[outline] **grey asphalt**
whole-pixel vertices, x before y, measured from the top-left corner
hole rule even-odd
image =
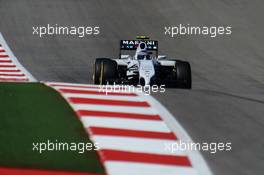
[[[258,0],[164,0],[52,0],[0,0],[0,30],[10,46],[20,61],[38,80],[75,82],[82,83],[91,83],[92,69],[92,63],[96,57],[114,57],[118,55],[118,43],[120,39],[132,39],[139,34],[145,34],[154,39],[159,40],[160,52],[169,56],[183,58],[191,63],[193,74],[193,90],[168,89],[165,94],[154,94],[155,97],[175,115],[177,119],[188,132],[195,142],[232,142],[232,151],[213,154],[202,152],[205,159],[214,173],[218,175],[262,175],[264,171],[264,141],[263,137],[264,129],[264,55],[263,14],[264,1]],[[46,25],[51,24],[85,26],[100,26],[101,35],[83,38],[59,36],[53,36],[42,38],[32,35],[32,26]],[[174,26],[181,23],[185,24],[214,26],[225,25],[232,26],[232,35],[213,38],[202,36],[184,36],[172,38],[164,34],[164,26]]]

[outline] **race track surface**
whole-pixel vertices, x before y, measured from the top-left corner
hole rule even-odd
[[[193,90],[167,89],[166,94],[155,94],[154,96],[175,115],[177,119],[188,132],[195,142],[232,142],[232,151],[213,154],[202,152],[206,161],[216,175],[263,175],[264,154],[263,150],[264,142],[263,136],[264,130],[264,59],[263,10],[264,2],[260,0],[202,0],[198,1],[192,0],[169,0],[163,1],[155,0],[47,0],[0,0],[0,30],[11,48],[25,68],[35,76],[38,80],[74,82],[81,83],[91,83],[93,61],[97,57],[113,57],[118,56],[119,39],[132,39],[139,34],[145,34],[159,41],[160,52],[169,56],[183,58],[191,63],[193,74]],[[232,25],[232,36],[222,36],[215,38],[196,36],[184,36],[172,38],[164,34],[164,26],[174,26],[181,23],[196,25]],[[53,36],[42,38],[32,35],[32,26],[45,25],[49,24],[72,25],[80,26],[89,25],[100,26],[100,35],[83,38],[59,36]]]

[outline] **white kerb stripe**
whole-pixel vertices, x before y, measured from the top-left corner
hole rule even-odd
[[[7,58],[3,57],[5,58],[0,58],[0,60],[11,60],[8,56]]]
[[[13,63],[1,63],[0,61],[0,65],[3,66],[17,66]]]
[[[55,89],[57,90],[64,89],[75,90],[79,90],[94,91],[108,93],[112,93],[110,92],[116,93],[114,92],[119,93],[123,93],[125,94],[136,93],[132,91],[133,92],[129,92],[124,90],[118,91],[119,90],[114,90],[108,89],[106,92],[106,89],[101,89],[97,87],[71,87],[55,86],[51,86]],[[76,86],[78,86],[77,84]]]
[[[64,86],[66,87],[62,86],[51,86],[55,89],[58,90],[62,89],[77,90],[82,90],[91,91],[95,91],[100,92],[100,89],[95,87],[70,87]],[[78,86],[77,84],[76,86]]]
[[[94,111],[117,112],[129,113],[144,114],[157,114],[157,111],[152,108],[148,107],[138,107],[122,106],[106,105],[102,105],[84,104],[71,104],[74,109],[77,110],[89,110]]]
[[[55,87],[55,86],[51,86],[54,84],[56,84],[56,86],[56,87],[60,86],[62,87],[65,86],[76,86],[91,87],[96,87],[100,85],[95,85],[83,84],[73,83],[69,83],[55,82],[46,82],[45,84],[49,85],[50,86]]]
[[[12,76],[0,75],[0,78],[13,79],[24,79],[28,77],[24,76]]]
[[[12,59],[10,57],[0,57],[0,61],[12,61]],[[0,56],[1,56],[1,52],[0,51]]]
[[[112,86],[114,85],[107,85],[109,86],[103,85],[96,85],[86,84],[70,83],[54,82],[46,82],[47,85],[52,86],[54,84],[56,84],[56,87],[60,87],[71,86],[82,86],[84,88],[89,88],[93,87],[91,88],[96,88],[103,87],[103,88]],[[122,86],[120,87],[127,88],[126,84],[125,86]],[[115,87],[121,86],[119,85],[115,85]],[[53,87],[55,87],[54,85]]]
[[[16,67],[0,67],[0,70],[20,70]]]
[[[143,131],[163,132],[170,132],[169,128],[166,125],[163,121],[152,121],[148,120],[130,119],[115,118],[97,117],[81,117],[81,120],[85,128],[86,127],[90,127],[94,126],[99,127],[113,128],[120,129],[127,129]]]
[[[184,151],[176,150],[172,150],[172,145],[178,144],[179,143],[175,140],[176,141],[162,139],[158,139],[140,138],[129,137],[111,136],[92,135],[92,140],[98,144],[101,150],[102,149],[110,149],[115,150],[130,151],[135,152],[148,153],[166,155],[168,155],[187,156],[187,153]]]
[[[194,168],[190,167],[177,166],[165,165],[158,164],[138,163],[129,162],[111,161],[107,161],[103,164],[105,164],[107,170],[107,174],[110,175],[198,175],[197,171]]]

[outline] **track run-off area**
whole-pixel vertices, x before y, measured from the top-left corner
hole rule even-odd
[[[49,130],[41,134],[37,140],[45,138],[44,142],[35,143],[32,135],[25,133],[27,137],[16,138],[8,145],[0,145],[2,149],[8,147],[13,147],[16,142],[24,143],[31,139],[34,146],[31,153],[28,155],[29,159],[24,161],[13,161],[2,159],[4,167],[0,167],[0,173],[5,175],[5,173],[18,175],[25,174],[29,174],[57,175],[61,173],[72,175],[81,175],[83,172],[73,172],[71,169],[80,171],[89,169],[88,173],[102,171],[98,166],[98,158],[104,169],[106,175],[129,175],[140,174],[144,175],[185,174],[195,175],[199,174],[210,175],[211,173],[205,161],[197,150],[181,149],[174,147],[181,142],[186,143],[191,143],[193,142],[187,133],[169,112],[157,101],[152,97],[144,93],[132,92],[125,87],[117,92],[112,92],[109,88],[116,88],[111,86],[103,86],[82,84],[49,82],[44,83],[38,82],[32,76],[18,61],[8,46],[0,32],[0,42],[3,53],[0,57],[0,65],[4,70],[2,75],[0,90],[1,99],[7,103],[1,107],[4,137],[10,137],[10,122],[5,118],[17,116],[21,118],[28,117],[25,121],[25,126],[28,127],[29,123],[36,123],[41,124],[36,120],[30,121],[30,118],[38,116],[37,118],[45,115],[44,121],[63,126],[61,119],[57,119],[53,122],[49,114],[57,115],[56,112],[51,112],[55,109],[62,112],[67,110],[61,105],[56,104],[58,94],[51,92],[51,88],[58,92],[66,101],[59,99],[60,103],[68,103],[74,111],[76,116],[80,121],[88,137],[98,148],[88,155],[87,167],[73,166],[83,159],[72,162],[68,161],[71,165],[70,171],[53,171],[65,166],[62,160],[58,159],[52,160],[58,163],[55,167],[51,166],[49,162],[42,162],[41,157],[36,162],[37,166],[32,162],[32,152],[37,150],[40,154],[44,151],[53,151],[54,146],[54,141],[50,141]],[[9,151],[2,154],[11,158],[23,155],[29,148],[24,147],[18,149],[10,155]],[[14,100],[18,105],[13,112],[7,112]],[[38,104],[41,108],[34,105],[34,110],[32,111],[33,104],[36,99],[40,100]],[[52,95],[54,102],[43,97]],[[59,151],[57,147],[57,138],[55,141],[55,151]],[[53,103],[53,109],[47,109],[47,107]],[[22,74],[10,74],[10,73],[14,71]],[[96,151],[99,157],[93,157]],[[15,121],[13,128],[18,124]],[[61,157],[68,156],[62,153]],[[7,168],[6,165],[16,168]],[[61,138],[67,137],[66,133]],[[42,170],[36,169],[46,167]],[[70,117],[66,115],[60,117]],[[37,129],[33,126],[32,130]],[[50,154],[48,157],[53,158]],[[5,64],[7,60],[9,64]],[[42,96],[38,95],[40,92]]]

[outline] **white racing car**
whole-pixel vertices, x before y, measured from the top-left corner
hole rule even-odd
[[[94,65],[94,76],[93,74],[94,83],[103,85],[106,84],[118,84],[139,85],[143,86],[148,85],[164,85],[167,87],[175,87],[182,88],[191,89],[192,85],[191,74],[191,68],[188,62],[175,59],[170,59],[163,55],[158,55],[158,41],[151,40],[147,37],[141,36],[134,40],[120,40],[120,51],[119,58],[115,59],[107,58],[97,58]],[[128,52],[125,55],[124,52]]]

